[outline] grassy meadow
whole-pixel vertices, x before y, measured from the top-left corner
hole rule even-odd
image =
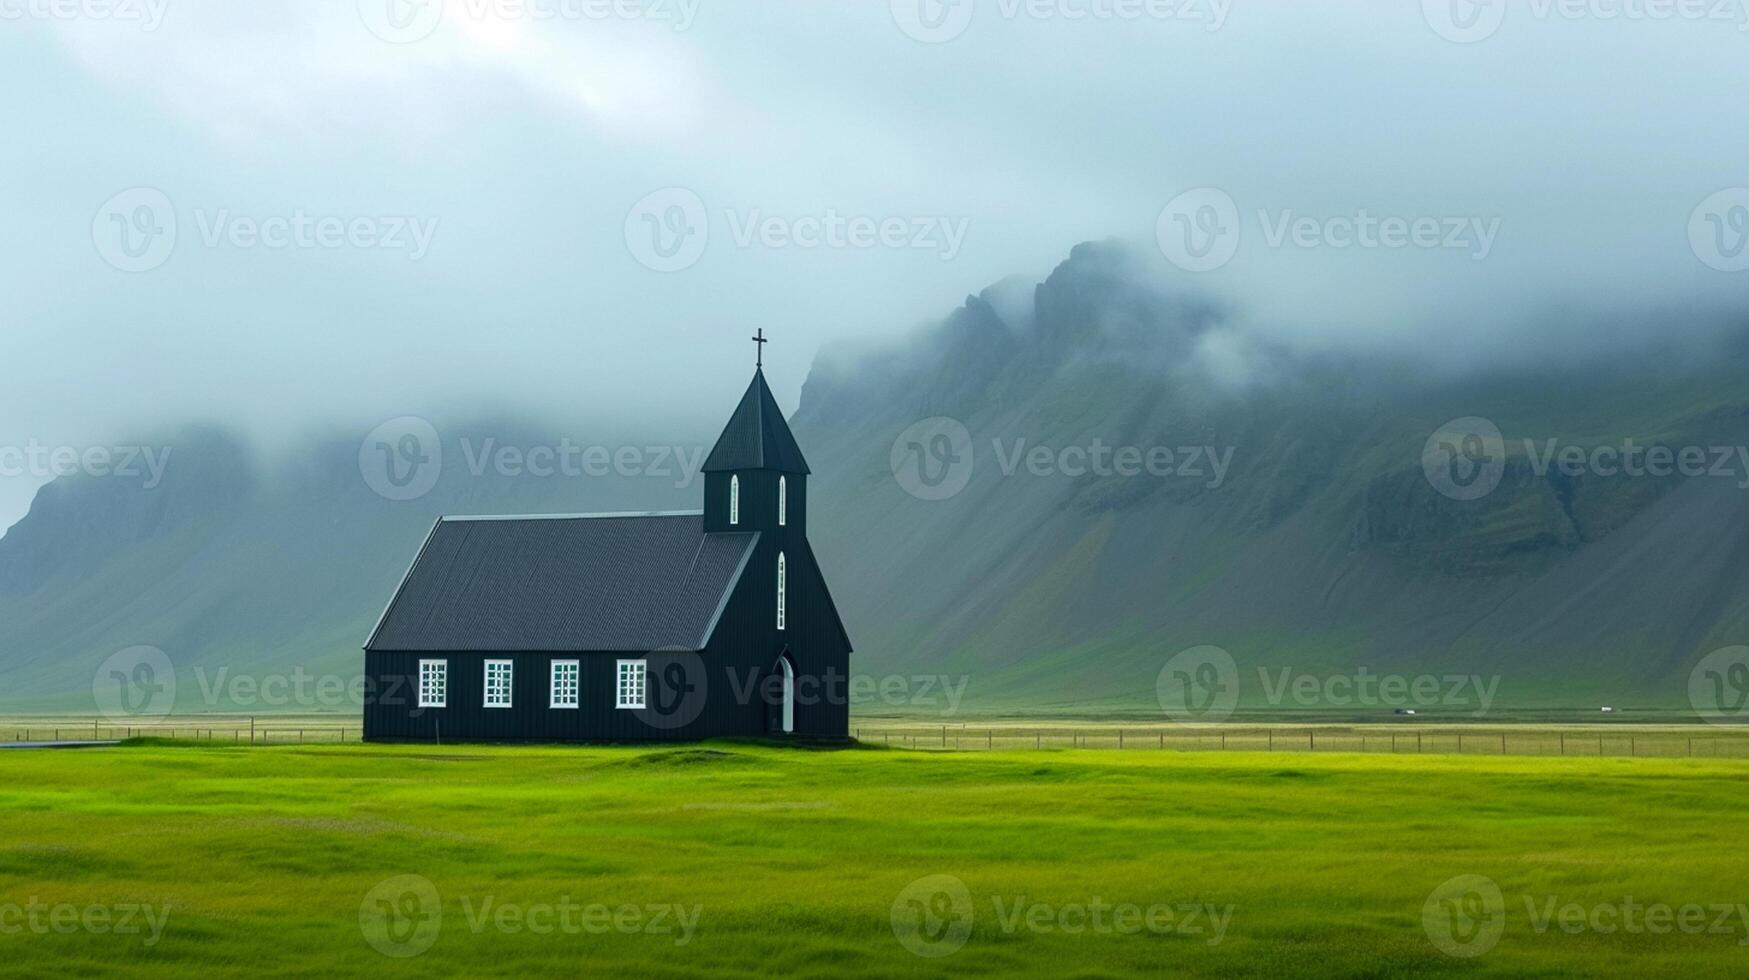
[[[602,973],[654,976],[790,975],[1557,976],[1636,975],[1741,976],[1749,971],[1748,761],[1700,758],[1566,758],[1226,752],[802,750],[732,743],[680,748],[423,747],[346,744],[258,746],[146,741],[112,748],[0,752],[0,975],[501,976]]]

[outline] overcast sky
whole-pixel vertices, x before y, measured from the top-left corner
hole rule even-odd
[[[125,442],[182,421],[223,421],[276,440],[314,425],[362,423],[483,403],[598,418],[628,404],[657,422],[722,414],[747,381],[752,329],[766,329],[771,381],[790,410],[815,352],[836,339],[898,334],[943,314],[967,294],[1010,274],[1042,276],[1078,241],[1119,235],[1178,261],[1187,286],[1230,296],[1262,330],[1360,343],[1423,346],[1435,357],[1510,356],[1526,338],[1516,312],[1545,305],[1648,306],[1746,294],[1749,185],[1749,13],[1708,3],[1656,17],[1603,17],[1635,0],[1584,5],[1120,0],[796,0],[448,0],[0,0],[0,332],[0,448]],[[1364,216],[1440,228],[1437,244],[1344,247]],[[0,529],[21,515],[41,475],[0,476]],[[1238,220],[1232,256],[1175,245]],[[1284,221],[1318,219],[1303,241]]]

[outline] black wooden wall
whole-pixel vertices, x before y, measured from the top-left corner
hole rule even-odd
[[[657,651],[642,655],[649,661],[647,708],[641,711],[616,708],[617,661],[638,658],[637,653],[466,653],[367,652],[366,669],[370,680],[364,712],[365,738],[382,741],[586,741],[641,742],[778,734],[771,729],[779,702],[777,658],[787,649],[797,672],[796,736],[843,737],[848,733],[848,648],[838,629],[805,542],[785,544],[789,585],[785,631],[775,629],[775,560],[781,543],[772,536],[755,549],[706,651]],[[580,660],[580,703],[578,708],[550,708],[550,665],[555,658]],[[447,705],[442,708],[418,708],[418,662],[425,657],[448,661]],[[489,659],[510,659],[514,664],[511,708],[484,708],[484,662]]]

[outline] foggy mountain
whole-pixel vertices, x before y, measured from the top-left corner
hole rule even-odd
[[[1004,280],[900,344],[822,353],[806,381],[792,424],[813,469],[811,534],[854,641],[856,672],[962,675],[967,707],[1156,711],[1155,678],[1175,652],[1207,644],[1227,649],[1246,672],[1245,704],[1263,701],[1254,670],[1497,676],[1499,705],[1682,705],[1694,660],[1749,633],[1749,452],[1749,353],[1727,320],[1670,323],[1565,359],[1522,359],[1457,374],[1387,353],[1291,347],[1249,328],[1225,305],[1146,271],[1120,244],[1083,244],[1042,283]],[[259,459],[245,438],[214,427],[167,436],[175,457],[153,490],[118,479],[61,478],[43,489],[28,516],[0,541],[0,704],[89,712],[92,672],[112,652],[141,643],[163,648],[179,668],[179,712],[230,708],[224,674],[356,677],[360,645],[437,514],[693,509],[703,488],[685,462],[709,447],[720,417],[681,437],[486,418],[433,429],[443,460],[422,494],[380,481],[379,450],[392,473],[408,432],[334,435],[275,462]],[[1705,457],[1691,475],[1625,472],[1593,461],[1690,449]],[[1660,346],[1659,332],[1699,339]]]

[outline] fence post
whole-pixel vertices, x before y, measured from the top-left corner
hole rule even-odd
[[[1124,748],[1124,731],[1120,728],[1118,732],[1119,749]]]
[[[1274,749],[1275,731],[1271,728],[1268,732],[1268,750],[1272,752]]]
[[[1504,755],[1507,753],[1506,742],[1506,735],[1503,731],[1500,736],[1501,742],[1501,754]]]
[[[1565,734],[1563,732],[1559,734],[1560,748],[1560,753],[1564,758],[1565,754]]]

